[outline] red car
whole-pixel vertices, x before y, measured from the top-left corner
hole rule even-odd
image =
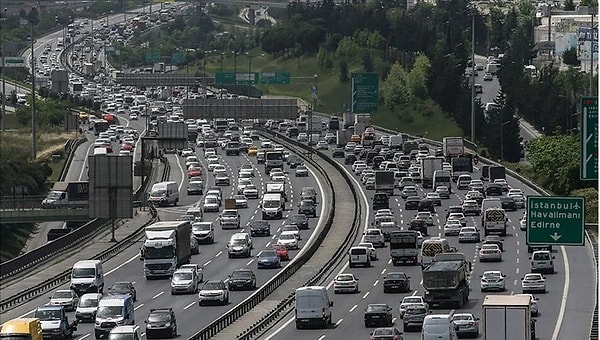
[[[281,244],[273,244],[272,247],[276,252],[276,253],[280,259],[281,260],[285,260],[285,261],[289,260],[289,255],[288,250],[286,246]]]
[[[187,172],[188,173],[188,177],[200,177],[202,174],[202,168],[198,167],[190,167]]]
[[[130,143],[124,143],[122,144],[120,149],[123,150],[129,150],[129,151],[133,150],[133,145]]]

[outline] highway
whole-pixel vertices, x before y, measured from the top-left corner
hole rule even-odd
[[[339,269],[339,273],[348,272],[355,274],[359,278],[360,294],[333,294],[332,282],[327,282],[327,286],[334,301],[333,314],[334,327],[324,330],[320,329],[296,330],[292,317],[287,319],[275,328],[265,339],[343,339],[358,338],[367,339],[373,328],[365,328],[363,321],[363,311],[369,303],[388,303],[394,310],[395,327],[403,331],[402,321],[399,317],[398,306],[403,297],[409,295],[423,295],[421,267],[417,266],[393,266],[389,258],[389,250],[385,248],[378,248],[379,261],[375,261],[371,268],[356,268],[350,269],[345,265]],[[595,302],[593,298],[595,291],[595,273],[589,269],[593,267],[591,250],[589,246],[583,247],[556,247],[553,251],[556,274],[546,275],[548,293],[537,295],[540,314],[537,318],[537,339],[582,339],[588,336]],[[450,244],[471,259],[472,266],[469,303],[461,310],[433,309],[434,313],[470,312],[481,318],[481,304],[486,293],[479,292],[479,275],[488,270],[501,270],[506,276],[506,291],[502,294],[514,294],[521,293],[520,280],[530,269],[524,231],[519,230],[519,220],[525,210],[521,209],[514,212],[509,212],[509,234],[504,238],[503,262],[478,263],[478,244],[459,244],[456,236],[446,236]],[[412,291],[407,294],[384,294],[382,286],[383,275],[393,271],[404,271],[410,278]],[[445,221],[445,208],[451,205],[458,205],[467,190],[453,190],[450,200],[444,200],[442,207],[436,207],[435,226],[429,228],[429,233],[434,236],[442,234],[442,227]],[[404,200],[399,197],[397,192],[390,202],[398,224],[405,227],[415,214],[415,211],[404,211]],[[528,195],[537,195],[532,189],[510,177],[506,179],[511,187],[520,188]],[[480,216],[468,216],[467,225],[480,228]],[[404,339],[420,339],[420,331],[404,332]],[[364,189],[365,200],[369,200],[374,192]],[[363,217],[370,222],[373,214],[371,210],[371,216]],[[421,193],[428,192],[419,187]],[[478,178],[476,170],[473,178]]]
[[[249,295],[252,291],[236,291],[230,293],[230,304],[226,306],[208,306],[198,307],[196,294],[170,297],[169,280],[156,280],[146,281],[143,277],[142,262],[138,260],[139,248],[131,248],[105,263],[106,286],[118,281],[133,281],[137,290],[136,315],[136,324],[143,325],[143,321],[151,308],[166,307],[173,307],[178,317],[179,334],[185,339]],[[253,237],[254,247],[251,258],[228,259],[225,246],[231,234],[241,230],[221,230],[217,220],[217,213],[206,213],[203,221],[215,221],[216,243],[200,246],[200,254],[192,256],[192,263],[197,263],[204,267],[204,279],[227,279],[227,275],[236,269],[246,267],[253,269],[257,276],[257,284],[260,285],[272,277],[278,269],[256,269],[255,255],[276,240],[279,228],[284,224],[285,220],[271,220],[272,237]],[[200,200],[200,196],[186,196],[187,175],[184,170],[184,160],[175,155],[166,155],[171,163],[171,176],[169,180],[180,182],[181,196],[179,204],[174,207],[158,208],[161,220],[173,220],[185,213],[186,209]],[[312,186],[321,192],[320,183],[316,182],[313,173],[308,177],[294,177],[293,171],[286,167],[287,176],[288,194],[293,198],[287,205],[286,216],[295,213],[301,187]],[[256,169],[253,181],[258,188],[264,188],[264,182],[268,181],[262,165],[257,165],[255,159],[251,159],[244,155],[236,156],[225,156],[219,151],[231,174],[236,175],[238,167],[243,163],[251,163]],[[3,318],[26,316],[37,306],[45,303],[48,299],[42,296],[8,312]],[[249,200],[249,207],[240,211],[243,228],[248,221],[261,218],[258,206],[260,200]],[[317,224],[318,218],[309,218],[309,230],[302,230],[301,247],[306,243]],[[93,335],[93,324],[81,324],[75,336],[79,339]],[[227,198],[237,185],[235,179],[230,186],[223,187],[223,197]],[[203,174],[206,179],[206,186],[212,186],[214,182],[211,174],[207,174],[205,165]],[[197,149],[199,160],[204,161],[201,149]],[[291,259],[299,251],[291,250]],[[325,208],[325,204],[319,204],[318,211]],[[56,289],[69,288],[65,285]],[[196,313],[194,309],[202,309]]]

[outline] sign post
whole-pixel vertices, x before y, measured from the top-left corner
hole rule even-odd
[[[598,97],[581,97],[582,122],[580,132],[580,140],[581,144],[580,155],[580,178],[583,180],[598,180],[598,101]]]
[[[379,95],[378,73],[352,73],[352,105],[351,109],[353,113],[370,113],[376,111],[378,107]]]
[[[584,212],[585,202],[583,197],[558,197],[536,196],[528,196],[527,201],[527,245],[561,245],[580,246],[584,245],[584,238],[585,216]]]

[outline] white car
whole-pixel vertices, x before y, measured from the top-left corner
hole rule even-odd
[[[77,307],[79,302],[79,298],[77,294],[72,290],[58,290],[54,292],[50,299],[49,305],[55,305],[64,306],[65,311],[75,311]]]
[[[546,293],[546,281],[542,274],[536,273],[528,273],[522,278],[521,285],[523,293],[535,292]]]
[[[511,188],[507,193],[507,195],[520,195],[524,196],[524,194],[522,190],[518,188]]]
[[[495,179],[493,183],[495,184],[499,184],[504,192],[508,192],[510,189],[509,185],[505,179]]]
[[[278,244],[284,245],[289,249],[299,249],[299,245],[298,240],[294,232],[290,231],[285,231],[280,234],[280,235],[277,241]]]
[[[505,291],[505,277],[507,276],[500,271],[486,271],[481,275],[480,286],[481,292],[492,290]]]
[[[323,141],[319,141],[316,145],[316,149],[319,150],[326,150],[328,149],[328,145],[327,142]]]
[[[481,262],[488,261],[492,261],[501,262],[502,260],[502,252],[497,244],[483,244],[480,249],[479,252],[479,261]]]
[[[224,168],[224,166],[218,163],[213,163],[209,162],[207,166],[208,170],[211,172],[212,172],[216,169],[214,168],[220,168],[218,169]],[[217,161],[218,162],[218,158]]]
[[[245,186],[242,192],[242,194],[248,198],[249,199],[257,199],[259,196],[258,190],[254,184],[250,184]]]
[[[205,212],[218,212],[220,206],[219,202],[218,197],[214,196],[206,196],[204,200],[202,208],[204,213]]]
[[[461,213],[456,212],[454,213],[450,213],[447,218],[447,220],[454,219],[459,220],[461,224],[463,227],[466,226],[466,218],[464,214],[465,213],[459,212]]]
[[[243,194],[233,195],[233,199],[235,199],[236,204],[236,208],[247,208],[248,206],[248,201],[246,197]]]
[[[423,212],[418,212],[415,217],[417,219],[424,220],[427,226],[432,226],[434,225],[432,213],[427,211],[421,211]]]
[[[392,213],[391,209],[380,209],[376,211],[375,218],[379,217],[380,216],[393,216],[393,211]]]
[[[226,283],[222,281],[207,281],[200,290],[198,294],[198,302],[200,306],[208,302],[217,302],[223,305],[229,304],[229,291]]]
[[[349,273],[343,273],[338,275],[334,280],[334,295],[342,292],[359,293],[359,288],[358,280],[353,274]]]
[[[271,181],[276,182],[284,182],[285,180],[285,176],[284,172],[272,172],[270,176]]]
[[[480,235],[478,230],[474,227],[462,227],[459,233],[458,237],[458,241],[459,243],[468,242],[479,242],[480,240]]]
[[[457,236],[459,233],[462,226],[459,220],[455,219],[451,219],[447,220],[444,226],[444,235],[447,236]]]
[[[424,300],[422,296],[418,296],[414,295],[416,296],[407,296],[403,298],[401,302],[399,307],[400,317],[403,318],[407,308],[410,306],[423,306],[428,309],[428,305]]]
[[[284,225],[281,230],[283,232],[290,232],[294,234],[298,240],[302,240],[301,239],[300,229],[296,225],[288,224],[289,225]]]
[[[238,194],[242,194],[243,192],[243,191],[247,185],[252,185],[253,183],[251,179],[245,178],[243,178],[238,180],[237,191]]]
[[[183,149],[181,152],[181,156],[187,159],[188,156],[194,156],[194,150],[190,149]]]
[[[367,242],[371,243],[375,246],[381,247],[385,247],[385,237],[381,230],[379,229],[373,228],[369,228],[371,229],[367,229],[363,235],[363,239],[362,242]]]
[[[132,120],[138,120],[138,116],[137,114],[132,112],[132,113],[129,114],[129,119]]]
[[[372,243],[368,242],[362,242],[357,245],[360,247],[365,247],[369,249],[369,254],[371,262],[372,261],[378,260],[378,257],[376,249]]]

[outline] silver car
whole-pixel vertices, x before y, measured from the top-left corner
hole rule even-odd
[[[456,330],[456,334],[460,337],[466,335],[468,335],[472,337],[477,338],[479,334],[479,318],[475,317],[472,313],[458,313],[453,315],[451,320]]]
[[[462,229],[461,227],[458,237],[458,241],[459,243],[468,242],[479,242],[480,240],[480,236],[479,232],[476,228],[472,227],[463,227]]]
[[[197,275],[195,271],[191,269],[179,269],[174,272],[172,277],[171,284],[171,294],[173,295],[181,293],[187,293],[192,294],[198,292],[198,287],[199,281]]]
[[[77,294],[72,290],[56,290],[50,298],[50,305],[55,305],[64,306],[65,311],[75,311],[77,306],[79,302],[79,298]]]

